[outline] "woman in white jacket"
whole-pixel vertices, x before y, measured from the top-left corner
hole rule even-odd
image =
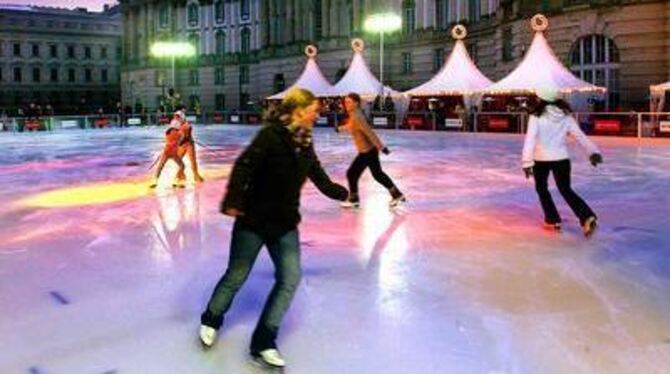
[[[557,98],[557,92],[549,90],[537,93],[540,101],[530,117],[522,155],[522,166],[527,178],[534,176],[536,188],[545,217],[545,227],[560,231],[561,219],[548,188],[548,176],[552,173],[559,191],[565,200],[579,219],[585,236],[590,236],[597,227],[597,216],[588,205],[571,187],[571,163],[566,141],[569,134],[573,137],[586,149],[590,156],[590,162],[594,167],[603,162],[600,152],[595,144],[586,137],[571,114],[570,106],[564,101]]]

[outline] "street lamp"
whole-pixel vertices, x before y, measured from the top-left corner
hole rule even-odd
[[[152,44],[150,52],[152,56],[159,58],[164,58],[169,57],[171,60],[171,69],[172,87],[176,87],[175,68],[175,59],[178,57],[191,57],[196,54],[196,50],[194,46],[187,42],[157,42]]]
[[[389,33],[398,30],[402,27],[402,18],[394,13],[380,13],[369,16],[364,23],[364,30],[368,32],[380,34],[380,82],[381,86],[380,90],[383,97],[384,91],[383,68],[384,46],[384,33]]]

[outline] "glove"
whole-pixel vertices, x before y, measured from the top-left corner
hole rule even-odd
[[[597,165],[603,163],[603,159],[602,155],[598,153],[593,153],[595,154],[591,154],[589,158],[590,159],[590,163],[595,167],[597,167]]]
[[[383,147],[381,150],[381,152],[385,155],[389,155],[390,153],[390,151],[387,147]]]
[[[526,179],[529,179],[532,175],[533,177],[533,168],[531,167],[525,167],[524,166],[523,171],[525,175]]]

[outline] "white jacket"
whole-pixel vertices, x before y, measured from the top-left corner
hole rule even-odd
[[[522,154],[522,165],[524,168],[533,166],[535,161],[556,161],[568,159],[570,158],[566,142],[568,135],[572,135],[587,151],[589,155],[600,152],[595,144],[589,140],[579,127],[573,116],[564,112],[559,108],[550,104],[541,116],[530,116]]]

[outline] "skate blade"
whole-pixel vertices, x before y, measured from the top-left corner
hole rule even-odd
[[[259,357],[254,357],[252,356],[249,361],[252,367],[256,369],[258,373],[281,374],[285,372],[285,367],[279,367],[269,364]]]

